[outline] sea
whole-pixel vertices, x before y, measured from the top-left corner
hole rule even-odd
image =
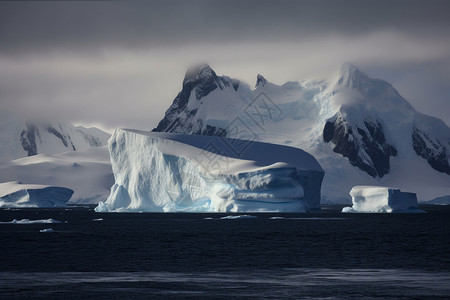
[[[250,213],[244,214],[216,213],[96,213],[92,207],[73,207],[58,209],[0,209],[0,299],[450,299],[450,206],[428,205],[419,206],[428,213],[414,214],[344,214],[340,212],[343,206],[325,205],[319,213]]]

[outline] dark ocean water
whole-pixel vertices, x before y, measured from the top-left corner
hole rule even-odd
[[[68,299],[120,299],[135,298],[158,299],[404,299],[450,299],[450,206],[421,206],[427,214],[340,214],[341,206],[325,206],[322,212],[303,214],[251,214],[254,218],[220,219],[231,214],[171,214],[149,213],[136,214],[120,213],[101,214],[83,208],[59,209],[0,210],[0,299],[26,299],[35,298]],[[15,219],[46,220],[50,218],[62,223],[14,224],[8,223]],[[54,232],[39,232],[51,228]]]

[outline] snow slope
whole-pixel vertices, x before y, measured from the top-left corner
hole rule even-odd
[[[0,112],[0,161],[8,161],[19,158],[40,154],[52,154],[70,151],[76,151],[85,150],[94,147],[100,147],[106,144],[110,136],[108,133],[96,128],[85,128],[81,126],[77,127],[69,123],[44,120],[30,120],[8,112]]]
[[[446,196],[439,197],[431,200],[425,203],[426,204],[435,204],[446,205],[450,205],[450,195],[446,195]]]
[[[26,185],[16,181],[17,182],[12,182],[0,183],[0,207],[54,207],[66,206],[66,204],[70,199],[73,193],[73,190],[67,188],[54,186],[30,184]]]
[[[450,128],[441,120],[418,112],[386,81],[371,78],[352,65],[343,65],[337,73],[324,80],[307,80],[276,85],[258,74],[255,89],[244,83],[225,76],[219,76],[206,64],[188,70],[181,90],[154,131],[222,136],[288,145],[300,148],[313,155],[325,170],[322,193],[324,202],[349,202],[348,192],[355,185],[395,186],[401,189],[416,192],[420,201],[450,194]]]
[[[112,167],[114,172],[115,182],[108,200],[97,207],[96,211],[214,211],[218,212],[263,211],[299,211],[320,209],[320,188],[324,172],[313,157],[300,149],[279,145],[216,137],[163,133],[155,133],[132,130],[116,130],[109,141]],[[238,153],[238,149],[242,148],[245,143],[245,152]]]
[[[23,184],[27,185],[31,184],[36,185],[54,186],[67,188],[74,191],[73,195],[70,199],[69,203],[88,204],[90,203],[95,204],[101,201],[105,201],[109,194],[110,188],[114,182],[107,146],[102,146],[79,151],[73,151],[57,154],[40,154],[28,157],[18,159],[8,162],[4,162],[0,164],[0,183],[4,183],[14,181],[19,181]],[[2,191],[2,187],[6,189],[7,185],[0,184],[0,194]]]

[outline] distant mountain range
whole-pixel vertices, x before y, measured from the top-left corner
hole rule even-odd
[[[11,115],[3,114],[0,120],[0,161],[6,161],[39,154],[52,154],[73,151],[85,150],[91,148],[104,146],[111,135],[97,128],[87,128],[80,126],[77,127],[72,124],[65,122],[48,121],[38,120],[29,120],[20,118],[16,115]]]
[[[335,202],[348,197],[351,187],[355,185],[373,184],[398,187],[406,191],[416,192],[422,200],[450,194],[450,129],[442,120],[419,113],[398,92],[392,85],[385,81],[371,78],[351,64],[343,65],[337,73],[324,80],[305,80],[298,82],[288,82],[280,86],[270,82],[261,75],[257,76],[255,89],[240,81],[224,76],[219,76],[206,64],[189,68],[184,79],[182,89],[175,99],[154,131],[209,135],[269,142],[299,147],[315,156],[326,171],[322,191],[324,201]],[[237,153],[246,149],[236,146]]]

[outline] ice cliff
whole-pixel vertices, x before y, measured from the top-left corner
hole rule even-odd
[[[324,172],[313,156],[300,149],[287,146],[220,137],[166,133],[146,132],[134,130],[117,129],[109,141],[109,147],[115,183],[107,200],[95,209],[99,212],[124,211],[167,211],[226,212],[261,211],[302,211],[320,209],[320,191]]]
[[[353,207],[345,207],[341,212],[359,212],[366,213],[364,212],[380,213],[403,212],[424,212],[418,209],[417,198],[415,193],[401,192],[399,189],[390,187],[370,186],[354,186],[350,192],[352,197]]]

